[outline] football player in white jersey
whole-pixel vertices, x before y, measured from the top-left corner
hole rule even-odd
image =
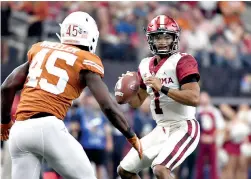
[[[142,104],[148,95],[152,98],[150,106],[152,115],[157,124],[153,131],[141,139],[143,150],[143,159],[140,160],[135,150],[131,149],[118,166],[118,173],[122,179],[136,179],[140,178],[137,174],[143,169],[151,166],[155,175],[158,179],[164,179],[171,178],[171,171],[178,166],[194,151],[198,144],[200,136],[200,128],[199,124],[195,118],[196,107],[199,103],[200,89],[198,82],[200,77],[196,60],[189,54],[178,52],[179,44],[180,28],[173,18],[163,15],[159,15],[150,22],[146,30],[146,34],[150,49],[154,56],[142,60],[139,66],[138,73],[141,83],[141,87],[138,93],[129,103],[132,107],[137,108]]]

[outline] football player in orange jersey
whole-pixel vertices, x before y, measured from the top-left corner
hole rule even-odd
[[[50,42],[45,41],[33,45],[28,53],[28,61],[14,70],[6,79],[1,87],[1,140],[9,140],[10,153],[12,160],[12,179],[38,179],[42,161],[46,160],[52,168],[64,178],[71,179],[92,179],[96,178],[90,163],[82,147],[68,132],[63,122],[65,116],[74,99],[78,98],[82,90],[87,86],[90,90],[98,102],[102,110],[113,125],[121,131],[138,153],[140,158],[142,157],[142,149],[141,144],[136,134],[132,131],[118,105],[110,96],[107,87],[102,80],[104,73],[104,69],[100,58],[94,54],[98,39],[99,33],[95,20],[88,14],[84,12],[73,12],[65,18],[61,26],[60,43]],[[21,99],[15,115],[16,122],[11,121],[10,111],[15,94],[17,90],[22,90],[21,95]]]

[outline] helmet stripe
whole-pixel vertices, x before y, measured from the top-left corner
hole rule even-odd
[[[159,18],[160,28],[165,28],[165,16],[164,15],[160,15]]]

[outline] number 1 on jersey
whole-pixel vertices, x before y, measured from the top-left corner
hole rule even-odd
[[[153,88],[152,88],[154,93],[155,99],[154,97],[155,107],[155,113],[158,114],[163,114],[163,111],[161,107],[160,109],[160,103],[159,99],[160,95],[158,92],[159,91],[157,91]]]

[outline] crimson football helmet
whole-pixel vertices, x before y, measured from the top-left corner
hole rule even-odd
[[[145,29],[146,33],[147,39],[151,52],[155,55],[166,55],[176,53],[179,47],[179,43],[180,29],[176,21],[172,18],[168,16],[162,15],[160,15],[156,17],[148,24],[148,26],[146,30]],[[154,43],[154,36],[158,34],[169,34],[173,36],[173,41],[170,46],[168,50],[158,50],[158,49]]]

